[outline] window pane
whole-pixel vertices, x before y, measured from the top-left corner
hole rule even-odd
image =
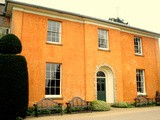
[[[56,91],[55,92],[55,88],[51,88],[51,95],[55,95]]]
[[[60,71],[60,65],[56,65],[56,70],[57,72]]]
[[[50,80],[46,80],[46,87],[50,87]]]
[[[137,37],[134,37],[134,45],[135,53],[141,54],[142,52],[142,50],[141,39]]]
[[[53,63],[51,66],[51,71],[53,71],[54,73],[55,69],[55,65]]]
[[[52,32],[57,32],[59,31],[56,31],[56,27],[55,23],[53,23],[51,29]]]
[[[56,86],[55,82],[57,81],[53,80],[51,82],[51,86],[54,87]]]
[[[56,79],[60,79],[60,72],[57,72],[56,75]]]
[[[52,33],[51,38],[53,43],[54,42],[55,42],[56,37],[57,33]]]
[[[56,88],[56,95],[59,95],[60,93],[60,88]]]
[[[47,41],[54,42],[60,42],[61,26],[61,23],[56,21],[50,21],[49,19],[48,24],[48,28]]]
[[[100,71],[97,73],[97,77],[105,77],[105,76],[104,72]]]
[[[50,78],[50,72],[47,72],[46,70],[46,78]]]
[[[107,40],[108,42],[107,37],[107,31],[105,30],[99,29],[98,32],[98,47],[103,48],[107,48],[107,42],[108,44]]]
[[[144,77],[143,72],[144,74],[143,70],[136,70],[136,74],[137,86],[137,92],[144,93]]]
[[[59,87],[60,87],[60,80],[56,80],[56,86]]]
[[[55,72],[51,72],[51,77],[52,79],[56,79],[56,73]]]
[[[56,34],[55,37],[55,41],[58,42],[59,42],[59,34]]]
[[[51,95],[60,95],[60,65],[59,64],[55,64],[47,63],[46,66],[46,90],[45,88],[46,92],[45,92],[47,96],[48,94]],[[56,93],[56,87],[57,89],[58,87],[57,91],[58,90]]]

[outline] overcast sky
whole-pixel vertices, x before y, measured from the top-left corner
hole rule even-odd
[[[155,32],[160,33],[160,0],[14,0],[24,2],[35,4],[52,8],[62,10],[76,13],[93,17],[107,20],[112,17],[116,18],[117,17],[124,19],[124,22],[128,22],[130,26],[137,27],[143,29],[144,29]]]

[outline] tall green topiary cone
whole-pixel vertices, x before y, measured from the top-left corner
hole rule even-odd
[[[0,110],[1,108],[2,112],[0,112],[0,119],[10,120],[14,119],[13,120],[20,116],[21,117],[25,118],[27,109],[28,109],[28,76],[27,63],[25,57],[24,57],[20,55],[15,55],[21,52],[22,48],[22,46],[19,39],[16,38],[19,38],[12,34],[8,34],[0,39],[0,95],[2,99],[0,99]],[[12,42],[12,44],[10,43],[7,42]]]

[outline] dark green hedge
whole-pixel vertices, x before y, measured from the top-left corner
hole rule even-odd
[[[22,49],[22,46],[20,41],[18,37],[13,34],[8,34],[4,36],[0,39],[0,53],[3,54],[17,54],[21,53]]]
[[[26,116],[26,112],[28,108],[28,78],[27,63],[25,57],[19,55],[5,54],[0,54],[0,110],[3,112],[1,112],[5,117],[18,116],[24,117]],[[6,117],[5,120],[7,120],[7,119]],[[12,118],[7,118],[10,119]]]

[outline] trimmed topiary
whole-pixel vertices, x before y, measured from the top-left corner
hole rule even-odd
[[[3,54],[17,54],[21,53],[22,49],[22,46],[20,41],[18,37],[13,34],[8,34],[4,36],[0,39],[0,53]]]
[[[8,35],[4,36],[0,41],[0,97],[1,95],[0,104],[0,110],[2,110],[0,117],[1,120],[14,120],[18,117],[26,118],[26,115],[28,107],[28,72],[26,58],[20,55],[15,55],[21,52],[22,48],[22,46],[20,40],[15,35],[11,34]]]
[[[97,100],[96,100],[92,102],[93,111],[109,111],[110,109],[110,105],[107,103],[103,101]]]
[[[24,117],[26,116],[26,112],[28,108],[28,77],[27,64],[25,59],[23,56],[9,55],[7,54],[3,55],[4,54],[0,55],[0,93],[1,99],[2,97],[0,104],[0,109],[2,106],[5,113],[5,109],[6,109],[7,114],[10,115],[7,111],[13,109],[16,115],[17,116]],[[10,102],[7,101],[10,100]]]

